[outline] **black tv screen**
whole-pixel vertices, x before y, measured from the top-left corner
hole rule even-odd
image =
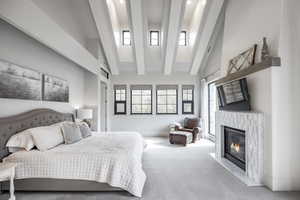
[[[237,80],[218,86],[217,88],[219,100],[219,109],[222,110],[245,111],[247,111],[251,110],[250,103],[250,98],[248,92],[247,82],[246,77],[242,79]]]

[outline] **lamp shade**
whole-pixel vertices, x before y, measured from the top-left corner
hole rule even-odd
[[[86,119],[92,119],[93,117],[93,110],[91,109],[78,109],[77,112],[77,118],[79,119],[83,119],[81,120]]]

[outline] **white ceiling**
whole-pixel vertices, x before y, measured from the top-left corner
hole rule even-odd
[[[144,11],[145,11],[149,26],[161,27],[163,15],[164,1],[166,0],[143,0],[144,6]]]
[[[94,19],[96,10],[91,11],[91,0],[31,0],[63,29],[84,47],[89,50],[89,40],[91,39],[100,41],[103,44],[100,38],[101,34],[96,27],[95,21],[99,20],[100,31],[103,31],[107,33],[106,29],[110,29],[114,40],[104,42],[114,43],[117,50],[115,54],[111,54],[109,58],[117,59],[118,67],[120,72],[124,71],[136,73],[138,67],[136,61],[137,50],[134,45],[125,47],[121,45],[121,34],[124,29],[134,30],[131,18],[133,12],[130,6],[130,0],[103,0],[102,5],[106,4],[107,15],[103,15],[103,19]],[[169,25],[173,19],[169,17],[169,15],[172,3],[184,2],[185,8],[181,17],[178,29],[178,33],[182,30],[186,30],[188,34],[188,40],[192,39],[197,42],[188,42],[188,45],[183,47],[176,45],[175,54],[172,70],[174,72],[179,71],[189,73],[195,57],[195,53],[200,37],[204,25],[203,21],[205,20],[204,11],[210,9],[211,2],[216,0],[207,1],[205,0],[136,0],[141,2],[142,7],[134,9],[141,9],[142,16],[140,16],[145,24],[144,33],[139,32],[139,34],[144,34],[143,39],[146,43],[139,47],[138,51],[142,51],[144,54],[145,69],[146,73],[155,71],[164,72],[165,56],[166,52],[167,38],[172,36],[167,34]],[[148,30],[156,29],[161,31],[161,43],[159,47],[148,46],[149,37]],[[101,20],[109,21],[111,25],[101,27]],[[104,52],[107,53],[106,49],[111,48],[103,45]],[[137,38],[132,33],[132,39]],[[204,9],[199,9],[200,4]]]
[[[97,30],[91,13],[89,4],[88,0],[31,0],[39,7],[51,18],[59,25],[69,34],[73,36],[77,41],[87,48],[88,39],[92,39],[99,38]]]

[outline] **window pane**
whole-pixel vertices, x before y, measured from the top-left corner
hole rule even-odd
[[[176,95],[176,92],[178,92],[174,89],[170,90],[167,90],[167,94],[170,95]]]
[[[183,30],[180,34],[179,38],[178,45],[182,46],[186,46],[186,32],[184,31]]]
[[[132,105],[132,113],[141,113],[141,105]]]
[[[176,96],[168,96],[167,103],[170,104],[175,104],[176,106]]]
[[[183,93],[183,100],[186,101],[187,99],[187,94]]]
[[[130,45],[131,43],[131,36],[129,31],[123,31],[123,45]]]
[[[184,103],[184,105],[183,110],[184,108],[183,112],[186,113],[192,113],[192,103]]]
[[[133,95],[132,98],[132,104],[141,104],[142,103],[141,100],[141,96],[140,95],[138,96]]]
[[[132,95],[141,95],[141,92],[143,91],[139,90],[132,90]]]
[[[125,101],[126,97],[126,95],[125,94],[121,94],[120,96],[120,100],[123,101]]]
[[[116,107],[116,111],[119,113],[124,113],[125,111],[125,104],[123,103],[117,103]]]
[[[157,108],[157,113],[166,113],[167,112],[166,107],[168,106],[164,105],[158,105]]]
[[[145,95],[151,95],[151,90],[142,90],[142,94]]]
[[[188,94],[188,99],[186,99],[192,101],[193,99],[192,94]]]
[[[157,90],[157,95],[166,95],[167,93],[167,91],[165,90]]]
[[[167,109],[168,113],[176,113],[176,105],[167,105]]]
[[[159,32],[157,31],[150,31],[150,45],[154,46],[158,46],[159,44]]]
[[[157,99],[157,104],[165,104],[163,105],[167,104],[167,100],[166,96],[158,96]]]
[[[142,113],[151,113],[151,105],[142,105]]]
[[[142,104],[151,104],[151,96],[142,96]]]

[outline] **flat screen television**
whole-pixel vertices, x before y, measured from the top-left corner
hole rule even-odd
[[[218,86],[217,89],[219,101],[219,109],[222,110],[243,111],[249,111],[251,110],[250,101],[250,97],[248,93],[247,81],[246,78],[242,78],[244,79],[235,80],[231,82]]]

